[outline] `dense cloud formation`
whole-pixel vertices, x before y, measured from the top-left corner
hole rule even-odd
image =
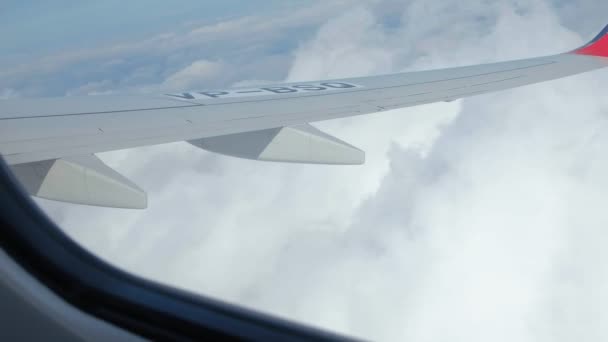
[[[608,240],[608,212],[602,207],[608,200],[607,116],[608,102],[602,91],[608,72],[602,71],[557,81],[463,100],[319,123],[315,125],[367,151],[368,161],[364,166],[288,165],[241,160],[207,153],[182,142],[101,154],[102,159],[149,191],[150,207],[146,212],[74,206],[39,200],[41,206],[79,242],[120,267],[166,283],[341,332],[376,340],[443,341],[510,341],[603,340],[608,338],[608,295],[608,268],[604,262]],[[292,11],[271,21],[259,14],[193,29],[187,37],[169,34],[154,38],[158,59],[170,45],[175,63],[133,62],[143,53],[131,45],[124,53],[111,49],[97,56],[108,69],[65,86],[65,93],[74,94],[122,90],[143,91],[182,86],[249,84],[258,80],[307,80],[462,65],[561,52],[581,44],[606,23],[597,13],[608,6],[598,1],[578,1],[577,14],[591,19],[583,23],[572,18],[572,5],[546,1],[443,1],[364,1],[312,6],[296,14]],[[256,41],[239,40],[239,54],[231,54],[232,45],[204,34],[230,32],[219,37],[249,35],[255,27]],[[37,81],[19,88],[7,81],[0,97],[41,92]],[[88,66],[58,56],[47,58],[63,69],[75,63],[84,69]],[[216,54],[196,55],[202,45],[217,48]],[[108,70],[129,70],[118,79]],[[59,78],[49,73],[46,82]],[[269,52],[271,43],[281,47]],[[25,65],[19,72],[31,72]]]

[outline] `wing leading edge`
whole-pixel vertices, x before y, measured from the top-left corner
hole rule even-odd
[[[363,161],[362,152],[348,144],[306,125],[310,122],[365,114],[442,101],[448,101],[555,79],[602,68],[608,66],[608,26],[587,45],[568,53],[528,59],[456,68],[324,81],[291,83],[257,87],[183,92],[156,96],[104,96],[22,99],[0,101],[0,153],[9,164],[14,165],[91,155],[98,152],[185,140],[208,150],[251,159],[340,164],[356,164]],[[242,147],[242,143],[263,152],[257,155],[247,154],[253,149]],[[71,199],[46,193],[46,197],[73,202]],[[121,206],[106,203],[96,204],[94,199],[87,199],[87,203],[98,205]],[[135,200],[133,207],[141,207],[145,201]],[[47,177],[45,189],[54,188],[48,182],[52,179]],[[107,171],[100,167],[99,174],[108,175]],[[119,183],[133,185],[121,178]],[[129,188],[137,193],[137,186]]]

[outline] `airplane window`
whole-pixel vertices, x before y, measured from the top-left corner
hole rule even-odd
[[[608,54],[607,21],[594,13],[606,13],[608,6],[601,1],[544,1],[525,4],[502,0],[490,5],[457,1],[224,1],[215,3],[185,0],[178,5],[159,1],[81,3],[63,0],[52,3],[10,1],[0,7],[0,153],[36,204],[71,238],[98,257],[127,272],[169,286],[349,336],[382,341],[462,339],[548,340],[577,335],[589,340],[608,339],[608,328],[601,310],[607,303],[608,270],[601,265],[608,218],[601,204],[606,203],[605,115],[608,105],[603,94]]]

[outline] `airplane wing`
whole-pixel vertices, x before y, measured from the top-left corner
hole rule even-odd
[[[32,195],[66,202],[124,208],[144,208],[147,204],[145,192],[100,161],[93,153],[177,141],[186,141],[205,150],[243,158],[273,161],[333,164],[360,164],[364,162],[364,152],[311,126],[310,122],[339,118],[462,98],[550,80],[590,71],[608,66],[608,26],[595,39],[581,48],[565,54],[465,67],[355,78],[291,83],[256,87],[197,91],[145,96],[101,96],[0,100],[0,153]]]

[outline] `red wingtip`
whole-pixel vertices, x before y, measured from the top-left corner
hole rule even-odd
[[[593,40],[589,43],[583,47],[579,49],[574,51],[574,53],[578,54],[595,56],[604,57],[608,57],[608,25]]]

